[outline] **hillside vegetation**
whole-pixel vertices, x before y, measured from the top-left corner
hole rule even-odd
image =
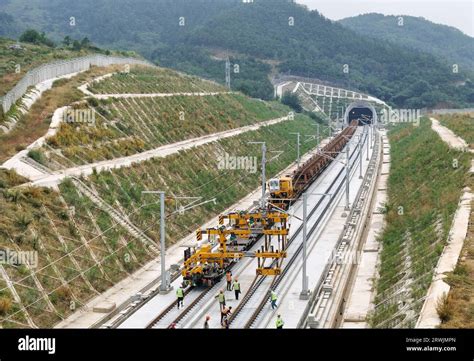
[[[240,54],[246,54],[261,59],[271,59],[279,62],[277,67],[280,72],[317,78],[330,81],[371,94],[397,106],[410,108],[432,106],[442,102],[457,104],[466,104],[474,101],[474,84],[470,82],[461,87],[456,87],[456,82],[472,76],[472,71],[461,71],[457,74],[453,73],[450,65],[428,54],[360,36],[345,28],[324,18],[316,11],[311,12],[302,7],[287,1],[258,1],[250,5],[241,4],[220,13],[205,24],[183,37],[185,43],[182,47],[199,46],[203,49],[229,49]],[[172,45],[165,51],[179,59],[179,47]],[[343,68],[346,63],[350,70],[345,74]],[[289,25],[290,20],[294,18],[294,26]]]
[[[220,85],[200,78],[178,73],[170,70],[170,69],[135,66],[128,72],[117,73],[112,76],[101,81],[92,83],[89,87],[90,91],[96,94],[137,94],[160,93],[197,92],[211,92],[226,91],[227,89]]]
[[[457,135],[463,139],[469,144],[470,148],[474,149],[474,113],[469,114],[456,114],[442,115],[438,116],[441,124],[449,128]]]
[[[372,94],[399,107],[411,108],[428,107],[444,104],[452,106],[465,106],[474,102],[473,70],[460,69],[459,73],[453,73],[451,64],[430,54],[365,37],[325,18],[317,12],[286,0],[259,0],[252,3],[244,3],[239,0],[158,0],[85,0],[81,2],[36,0],[32,1],[19,0],[1,5],[0,10],[14,16],[20,27],[29,26],[44,30],[54,38],[61,38],[67,35],[77,38],[87,37],[98,44],[136,50],[159,64],[223,81],[224,72],[224,58],[226,54],[231,55],[233,64],[241,65],[240,71],[232,74],[235,78],[234,88],[265,99],[271,98],[274,94],[267,77],[277,72],[312,77],[329,81]],[[65,8],[81,22],[81,26],[64,26],[64,12]],[[349,65],[349,72],[343,72],[345,64]],[[222,53],[221,57],[215,57],[216,51]]]
[[[31,158],[54,170],[131,155],[155,148],[163,145],[281,117],[287,115],[290,109],[276,102],[265,102],[247,97],[238,93],[229,93],[221,86],[198,78],[181,75],[168,69],[133,67],[129,73],[118,73],[99,82],[92,83],[88,88],[97,93],[109,93],[111,97],[104,99],[87,98],[87,101],[75,102],[68,111],[68,120],[62,122],[56,134],[48,138],[42,148],[30,152]],[[113,97],[117,93],[134,93],[144,94],[163,92],[170,96],[128,98]],[[193,92],[212,91],[221,94],[203,95],[176,95],[172,92],[185,93]],[[87,115],[87,121],[81,121],[81,114]]]
[[[30,70],[45,63],[78,57],[86,55],[92,52],[85,50],[77,51],[61,48],[54,48],[43,45],[37,45],[25,43],[20,43],[21,49],[10,49],[10,46],[16,45],[16,41],[0,38],[0,97],[7,92]]]
[[[420,126],[400,125],[389,132],[391,148],[391,166],[388,187],[389,202],[386,206],[386,227],[380,238],[383,247],[379,272],[380,276],[376,284],[375,310],[371,318],[372,327],[390,328],[399,327],[413,327],[423,304],[425,296],[432,279],[433,271],[445,244],[452,221],[461,193],[466,181],[466,173],[470,166],[470,157],[465,153],[460,153],[449,148],[430,127],[430,120],[423,119]]]
[[[150,98],[113,99],[105,101],[99,101],[97,106],[92,108],[96,115],[95,124],[81,123],[62,123],[57,134],[49,138],[41,151],[42,163],[53,168],[83,164],[135,154],[167,144],[252,124],[288,115],[288,109],[277,103],[268,104],[248,98],[240,94],[223,94],[208,96],[181,96]]]
[[[27,315],[36,326],[50,327],[79,307],[96,294],[103,291],[128,275],[155,256],[143,243],[132,236],[123,228],[117,225],[107,212],[103,211],[77,190],[71,180],[65,180],[60,186],[60,193],[41,188],[14,188],[26,181],[12,172],[2,170],[0,174],[0,247],[21,250],[36,250],[39,254],[39,266],[34,270],[28,267],[7,265],[3,266],[9,278],[13,281],[14,291],[8,287],[4,277],[0,277],[0,322],[3,327],[29,327]],[[163,189],[169,195],[201,196],[205,199],[217,198],[217,204],[210,203],[181,215],[172,216],[167,222],[167,241],[171,244],[193,231],[206,220],[215,216],[259,185],[259,171],[252,173],[245,170],[220,169],[218,155],[226,152],[230,155],[256,157],[254,161],[258,166],[260,150],[259,146],[248,146],[247,141],[266,141],[270,150],[283,150],[284,154],[268,164],[269,177],[295,160],[294,138],[289,131],[299,131],[305,134],[314,131],[314,122],[305,116],[298,116],[295,120],[267,127],[189,150],[161,159],[155,159],[126,168],[97,174],[83,180],[107,202],[146,232],[157,243],[159,239],[158,204],[153,200],[143,198],[141,191],[147,189]],[[303,152],[315,146],[315,141],[303,144]],[[14,292],[18,294],[21,304],[15,299]],[[175,204],[168,204],[170,213]]]
[[[444,312],[440,315],[442,318],[441,328],[474,328],[474,230],[474,200],[471,203],[471,211],[467,235],[456,268],[448,276],[446,281],[451,287],[450,291],[448,295],[441,304],[440,309]],[[474,188],[474,174],[470,174],[468,185],[472,191]]]
[[[454,27],[434,23],[421,17],[403,16],[403,26],[398,26],[399,16],[392,16],[372,13],[374,14],[365,14],[340,20],[339,23],[348,28],[355,31],[360,34],[366,36],[374,37],[384,41],[389,41],[401,46],[424,51],[448,60],[453,64],[457,64],[468,69],[474,69],[474,38],[470,37]]]
[[[1,164],[19,151],[24,149],[40,137],[45,135],[49,127],[53,113],[57,108],[68,105],[82,99],[84,94],[76,88],[85,82],[91,81],[95,77],[122,69],[116,66],[112,66],[107,68],[101,68],[95,67],[85,72],[81,73],[70,79],[63,79],[55,82],[50,90],[43,93],[41,98],[34,103],[29,112],[21,116],[18,122],[10,132],[0,134],[0,162]],[[0,124],[3,122],[0,116]],[[10,111],[14,112],[15,108]]]

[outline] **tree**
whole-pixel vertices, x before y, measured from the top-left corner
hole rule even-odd
[[[81,47],[84,48],[88,48],[92,45],[91,44],[90,40],[86,37],[84,37],[81,42]]]
[[[54,46],[54,44],[51,40],[47,38],[44,32],[40,33],[37,31],[33,29],[29,29],[22,33],[22,34],[19,39],[22,42],[26,42],[38,45],[43,44],[52,47]]]
[[[36,44],[40,44],[41,40],[41,34],[37,31],[33,29],[29,29],[24,32],[21,35],[19,39],[22,42],[26,42]]]
[[[289,92],[285,92],[281,99],[281,102],[286,105],[290,107],[298,113],[301,113],[303,110],[299,97],[294,93]]]
[[[65,36],[63,40],[63,44],[68,47],[71,45],[71,41],[72,41],[70,37],[69,36]]]
[[[78,40],[74,40],[72,44],[72,49],[75,51],[80,51],[82,48],[81,44]]]

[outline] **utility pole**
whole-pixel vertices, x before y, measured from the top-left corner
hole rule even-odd
[[[166,242],[165,215],[165,191],[142,191],[142,194],[160,194],[160,245],[161,267],[161,284],[159,290],[160,294],[166,294],[170,292],[173,288],[168,281],[166,269]],[[205,201],[198,204],[191,203],[188,207],[182,207],[176,212],[181,213],[185,211],[207,203],[212,202],[216,203],[216,199],[214,198],[211,200]],[[200,200],[202,197],[173,197],[175,198]]]
[[[371,146],[374,147],[375,145],[377,134],[377,125],[375,124],[373,124],[372,131],[372,141]]]
[[[349,198],[349,194],[350,186],[349,188],[350,169],[349,165],[350,161],[350,147],[349,142],[346,147],[346,203],[345,210],[348,211],[350,210],[349,202],[350,204]]]
[[[367,150],[366,161],[369,161],[369,143],[371,143],[370,140],[369,136],[370,134],[370,127],[371,126],[367,125],[366,133],[367,143]]]
[[[372,149],[375,145],[375,137],[377,134],[377,127],[374,122],[372,125],[372,142],[370,144],[370,149]]]
[[[307,202],[308,194],[304,192],[303,197],[303,263],[302,270],[303,270],[302,277],[302,290],[300,295],[300,299],[309,299],[308,281],[307,270],[306,266],[307,250]]]
[[[308,195],[330,196],[332,194],[326,193],[308,193],[304,192],[303,195],[303,249],[302,272],[302,290],[300,294],[300,299],[305,300],[309,299],[310,293],[311,293],[308,288],[307,263],[307,207]]]
[[[371,131],[370,148],[372,149],[375,144],[375,124],[371,124],[370,131],[371,129]]]
[[[289,134],[297,135],[297,169],[299,169],[300,165],[300,144],[301,146],[300,139],[301,135],[298,131],[298,133],[291,133]]]
[[[266,183],[266,151],[267,151],[265,142],[248,142],[248,144],[261,144],[262,148],[262,166],[261,164],[262,172],[262,186],[261,205],[261,209],[264,210],[265,208],[265,203]]]
[[[363,178],[362,173],[362,162],[363,144],[363,136],[365,134],[363,134],[361,135],[360,135],[358,144],[359,158],[360,170],[359,179],[361,179]]]
[[[166,258],[165,251],[166,253],[165,234],[165,191],[142,191],[143,194],[160,194],[160,244],[161,266],[161,278],[160,293],[165,294],[171,291],[172,287],[168,283],[166,275]]]
[[[225,67],[225,74],[226,86],[230,91],[231,89],[231,66],[229,57],[227,57]]]

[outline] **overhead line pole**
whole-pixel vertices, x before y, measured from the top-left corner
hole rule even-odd
[[[166,268],[166,247],[165,210],[165,191],[142,191],[142,194],[160,194],[160,246],[161,268],[161,284],[159,290],[160,294],[165,294],[171,291],[174,288],[169,284],[168,280]],[[182,207],[175,212],[184,213],[186,210],[194,208],[207,203],[212,202],[216,203],[216,199],[214,198],[210,200],[202,202],[198,204],[193,204],[203,197],[172,197],[178,199],[194,199],[195,201],[186,207]]]
[[[350,161],[350,144],[348,143],[346,147],[346,193],[346,201],[345,210],[348,211],[350,210],[349,202],[350,203],[349,197],[350,185],[349,187],[350,169],[349,165]]]
[[[301,133],[297,132],[298,133],[291,133],[289,134],[297,135],[297,169],[299,169],[300,165],[300,149],[301,143],[300,141]]]
[[[363,144],[363,139],[365,139],[361,136],[360,135],[358,145],[359,157],[359,161],[360,165],[359,169],[360,169],[359,179],[361,179],[363,178],[362,173],[362,162]]]
[[[302,290],[300,294],[300,299],[306,300],[309,299],[310,293],[308,287],[307,264],[307,205],[308,195],[330,196],[332,194],[326,193],[309,193],[305,192],[303,195],[303,250],[302,248],[303,253],[302,258],[303,256],[302,267]]]
[[[142,191],[142,194],[160,194],[160,245],[161,267],[161,279],[160,292],[165,294],[172,290],[172,287],[168,283],[166,275],[166,258],[165,251],[166,253],[165,235],[165,191]]]
[[[262,146],[262,166],[261,164],[262,170],[262,186],[261,205],[261,209],[264,210],[265,208],[265,203],[266,183],[266,150],[267,152],[266,143],[264,142],[248,142],[248,144],[261,144]]]
[[[367,125],[366,134],[367,132],[366,138],[367,136],[367,148],[366,161],[369,161],[369,143],[371,143],[369,136],[370,134],[370,127],[371,126]]]

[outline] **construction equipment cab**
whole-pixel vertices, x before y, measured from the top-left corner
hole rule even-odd
[[[271,198],[275,198],[284,199],[293,198],[293,192],[294,194],[293,187],[292,178],[288,176],[283,176],[278,179],[276,178],[269,180],[268,185],[269,190]]]

